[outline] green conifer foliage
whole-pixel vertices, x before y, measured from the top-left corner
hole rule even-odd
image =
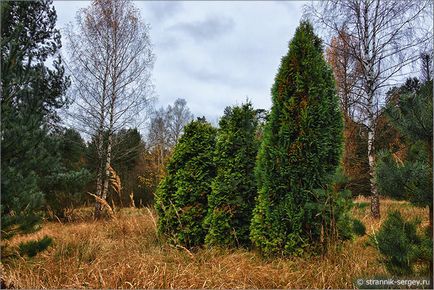
[[[226,108],[224,116],[220,119],[214,160],[217,167],[216,177],[212,185],[212,192],[208,198],[209,209],[205,222],[205,227],[208,231],[205,240],[206,244],[212,245],[235,246],[248,246],[250,242],[249,235],[249,227],[257,189],[254,173],[255,162],[258,149],[258,140],[256,136],[258,123],[257,112],[253,109],[251,103],[240,106]]]
[[[405,144],[409,149],[403,161],[394,152],[386,151],[379,154],[376,170],[376,175],[379,191],[383,195],[390,196],[397,199],[405,199],[417,206],[429,208],[429,223],[428,232],[424,239],[428,240],[426,249],[427,253],[422,260],[430,263],[429,267],[430,278],[432,284],[433,262],[432,258],[433,216],[433,137],[433,119],[432,115],[433,109],[433,80],[428,81],[421,86],[416,86],[414,90],[408,90],[409,84],[416,83],[410,79],[398,92],[397,101],[389,103],[385,111],[391,123],[404,138]],[[386,256],[388,268],[392,273],[400,271],[404,274],[411,270],[415,261],[422,261],[419,257],[411,259],[413,244],[406,241],[396,245],[393,249],[401,252],[397,256],[389,251],[384,250],[389,246],[390,230],[384,225],[381,230],[385,232],[383,241],[378,241],[381,253]],[[400,250],[405,247],[405,251]]]
[[[194,120],[184,128],[184,133],[176,146],[172,157],[167,166],[167,176],[163,179],[158,188],[155,195],[156,209],[159,217],[158,224],[158,228],[159,232],[167,237],[170,242],[183,245],[187,247],[191,247],[203,244],[206,233],[202,225],[207,212],[207,198],[211,191],[211,182],[215,175],[215,168],[213,158],[213,154],[215,145],[216,129],[203,119]]]
[[[393,211],[388,213],[387,217],[380,229],[378,233],[373,240],[383,257],[386,267],[390,273],[398,276],[414,274],[416,262],[420,265],[425,262],[432,260],[432,242],[428,236],[418,234],[417,227],[420,221],[416,220],[407,220],[401,216],[400,211]]]
[[[2,231],[1,240],[8,239],[17,234],[37,230],[44,199],[44,194],[41,188],[41,184],[47,176],[56,172],[60,160],[56,154],[58,145],[49,135],[58,125],[59,117],[56,111],[68,103],[64,93],[69,85],[69,78],[65,76],[65,72],[59,52],[61,46],[60,33],[56,26],[56,12],[52,4],[52,0],[41,0],[39,1],[4,1],[0,2],[1,22],[1,126],[1,203],[0,207]],[[51,68],[47,63],[52,63]]]
[[[290,254],[300,252],[304,246],[321,238],[321,225],[320,218],[313,205],[322,202],[316,199],[315,189],[325,188],[331,177],[335,172],[339,162],[342,149],[343,133],[343,122],[338,103],[332,72],[324,60],[321,39],[316,36],[310,23],[302,21],[289,45],[289,53],[283,57],[272,90],[272,109],[264,131],[264,138],[258,154],[258,159],[255,171],[258,179],[258,195],[251,225],[251,241],[265,254]]]
[[[385,151],[379,154],[379,159],[376,170],[376,175],[379,191],[383,195],[390,196],[394,198],[408,200],[417,206],[425,207],[429,206],[430,227],[432,230],[433,218],[432,159],[433,141],[432,137],[433,131],[433,119],[432,115],[433,107],[433,82],[429,81],[413,89],[408,89],[410,83],[418,83],[410,78],[403,87],[399,89],[396,102],[390,101],[385,110],[386,115],[388,116],[391,123],[399,132],[404,138],[405,144],[409,149],[403,161],[395,154],[396,152]]]

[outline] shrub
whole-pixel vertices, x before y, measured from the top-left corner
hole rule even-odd
[[[53,239],[47,236],[44,236],[42,239],[38,240],[34,240],[27,242],[23,242],[19,244],[19,252],[21,256],[26,255],[29,257],[33,257],[37,255],[38,253],[43,251],[47,249],[52,243]]]
[[[212,245],[239,246],[246,246],[250,244],[249,233],[249,227],[257,189],[254,173],[254,168],[258,147],[258,142],[256,135],[258,121],[256,112],[250,103],[237,107],[227,107],[224,115],[220,120],[214,160],[217,167],[217,174],[212,186],[212,191],[208,198],[209,209],[204,225],[208,232],[205,239],[206,244]]]
[[[375,242],[380,252],[384,257],[385,264],[389,272],[396,275],[408,275],[414,273],[414,264],[418,261],[422,261],[429,262],[432,254],[432,244],[429,240],[429,238],[418,235],[417,230],[418,220],[409,221],[405,220],[401,215],[399,211],[393,211],[388,214],[387,218],[381,227],[379,232],[375,237]]]
[[[364,224],[359,220],[357,219],[353,219],[352,223],[352,227],[353,231],[356,235],[362,236],[366,234],[366,228]]]
[[[167,174],[160,184],[156,192],[155,199],[155,204],[158,216],[158,232],[169,238],[170,242],[190,247],[203,244],[206,233],[202,225],[207,212],[207,200],[208,196],[211,191],[211,183],[215,175],[215,167],[213,158],[216,130],[207,122],[203,119],[198,119],[197,121],[193,121],[184,128],[184,133],[176,146],[172,157],[169,161],[167,167]]]

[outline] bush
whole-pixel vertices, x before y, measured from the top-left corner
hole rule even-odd
[[[364,224],[359,220],[357,219],[353,219],[352,226],[353,231],[356,235],[361,236],[362,236],[366,234],[366,228]]]
[[[381,152],[378,159],[376,173],[376,177],[379,191],[382,195],[401,200],[407,200],[416,205],[422,207],[432,204],[432,169],[427,161],[429,158],[425,149],[419,142],[409,147],[411,148],[405,161],[401,161],[389,152],[385,151]]]
[[[36,256],[39,252],[41,252],[45,250],[51,245],[53,241],[52,238],[48,237],[49,236],[44,236],[42,239],[38,240],[34,240],[27,242],[23,242],[19,244],[19,252],[21,256],[27,255],[28,257],[32,257]]]
[[[414,264],[419,261],[424,262],[429,262],[432,256],[432,244],[429,240],[429,238],[418,235],[417,228],[419,221],[415,220],[411,221],[406,221],[401,215],[399,211],[393,211],[388,214],[387,218],[381,227],[377,235],[373,238],[380,252],[384,257],[384,261],[389,272],[396,275],[408,275],[414,273]]]
[[[155,206],[159,217],[158,222],[158,229],[159,233],[164,235],[173,243],[191,247],[203,244],[206,232],[203,228],[203,221],[206,215],[208,206],[207,202],[208,196],[211,191],[211,183],[215,175],[215,167],[213,158],[216,130],[207,122],[203,119],[199,119],[188,124],[184,129],[184,133],[176,146],[172,157],[169,161],[167,167],[167,174],[160,184],[155,195]]]
[[[253,109],[251,104],[247,103],[239,107],[228,107],[220,121],[220,127],[217,137],[216,150],[214,160],[217,167],[217,174],[212,186],[212,191],[208,199],[209,210],[204,225],[208,232],[205,239],[206,244],[213,245],[238,246],[246,246],[250,244],[249,233],[249,227],[257,189],[254,173],[254,168],[258,147],[258,141],[256,137],[257,123],[257,112]]]
[[[86,196],[84,192],[86,186],[92,178],[91,174],[87,169],[83,168],[76,171],[69,171],[56,173],[51,175],[46,178],[45,186],[52,189],[46,191],[46,206],[49,211],[58,218],[63,219],[67,218],[66,211],[76,208],[84,203]]]

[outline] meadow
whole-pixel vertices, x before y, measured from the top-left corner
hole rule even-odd
[[[53,245],[33,258],[18,256],[2,263],[2,276],[8,287],[20,288],[196,288],[357,288],[356,279],[361,278],[390,277],[381,261],[380,255],[376,248],[369,244],[369,239],[379,228],[389,210],[398,209],[406,219],[419,217],[422,221],[421,226],[427,226],[428,210],[415,207],[409,203],[383,199],[381,203],[383,217],[378,221],[371,217],[368,199],[357,198],[352,213],[365,224],[367,234],[342,243],[325,254],[297,257],[266,259],[254,250],[238,249],[204,248],[190,251],[183,247],[170,245],[158,237],[156,229],[156,213],[150,208],[127,208],[116,210],[114,219],[93,221],[91,217],[91,209],[84,208],[77,211],[73,221],[67,223],[57,222],[44,222],[41,230],[34,234],[16,236],[10,242],[11,249],[16,248],[20,243],[48,235],[53,238]]]

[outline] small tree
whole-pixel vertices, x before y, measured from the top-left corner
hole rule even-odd
[[[430,210],[430,227],[432,228],[433,203],[432,194],[432,132],[433,134],[432,114],[433,104],[432,81],[425,83],[417,92],[405,92],[399,95],[395,104],[391,103],[385,110],[391,122],[405,138],[406,142],[412,149],[409,151],[405,160],[396,157],[393,152],[384,152],[376,171],[380,190],[382,194],[394,197],[407,199],[416,205],[425,207],[426,205]]]
[[[171,242],[180,244],[190,247],[202,244],[206,233],[202,226],[207,210],[207,200],[208,196],[211,191],[211,182],[215,175],[215,167],[213,158],[216,131],[204,118],[193,121],[184,128],[184,133],[176,146],[172,157],[167,166],[167,174],[160,184],[155,195],[155,205],[159,217],[158,222],[158,231],[168,237]]]
[[[272,90],[272,109],[264,133],[264,137],[258,156],[256,171],[259,193],[253,215],[251,227],[251,240],[264,254],[281,253],[287,254],[298,252],[305,244],[322,239],[321,226],[316,205],[323,201],[318,199],[315,190],[325,188],[339,163],[343,138],[342,132],[343,126],[342,116],[339,110],[338,99],[331,69],[324,60],[321,39],[316,36],[310,23],[302,21],[289,45],[289,53],[283,57]],[[326,191],[321,198],[328,196]]]
[[[73,129],[65,129],[50,135],[50,139],[54,144],[58,144],[58,148],[53,148],[52,156],[58,158],[60,162],[56,165],[56,170],[45,178],[41,184],[41,189],[46,193],[46,201],[48,210],[58,218],[66,218],[68,212],[70,213],[75,207],[83,204],[85,195],[85,187],[91,180],[91,173],[85,168],[86,162],[86,144],[78,132]]]
[[[428,238],[417,233],[417,226],[420,222],[416,220],[407,221],[402,217],[399,211],[389,212],[387,218],[381,227],[379,232],[375,237],[376,245],[379,249],[380,253],[384,255],[384,262],[389,272],[395,275],[407,275],[414,274],[416,262],[424,261],[428,261],[432,259],[432,241]]]
[[[380,157],[376,170],[376,176],[380,193],[395,198],[408,200],[417,206],[429,208],[429,229],[428,237],[432,240],[433,232],[433,190],[432,186],[433,158],[433,141],[432,137],[433,131],[433,121],[432,117],[433,103],[433,98],[432,81],[428,81],[418,89],[414,91],[405,90],[398,95],[398,99],[394,102],[391,102],[386,109],[386,113],[392,123],[401,135],[405,137],[407,145],[411,148],[407,154],[405,161],[397,156],[396,152],[383,152]],[[432,273],[433,269],[432,254],[432,242],[431,243],[430,265],[431,281],[432,284]],[[385,251],[384,255],[389,255]]]
[[[35,230],[40,219],[39,213],[42,208],[44,196],[41,185],[46,176],[52,173],[57,169],[59,158],[51,153],[57,151],[57,145],[49,136],[50,132],[56,127],[59,120],[56,110],[66,105],[65,92],[69,85],[69,80],[65,76],[62,61],[58,54],[61,44],[59,31],[55,26],[57,16],[51,0],[26,2],[12,1],[0,2],[1,14],[1,197],[1,240],[9,238],[18,233]],[[54,59],[50,68],[47,64],[50,58]]]
[[[217,173],[212,185],[212,192],[208,198],[208,214],[205,220],[205,227],[208,231],[204,242],[210,245],[245,246],[249,244],[249,227],[257,189],[254,173],[254,168],[258,147],[258,141],[256,137],[258,120],[257,115],[251,104],[247,103],[239,107],[228,107],[219,123],[220,127],[217,135],[216,150],[214,160],[217,167]]]

